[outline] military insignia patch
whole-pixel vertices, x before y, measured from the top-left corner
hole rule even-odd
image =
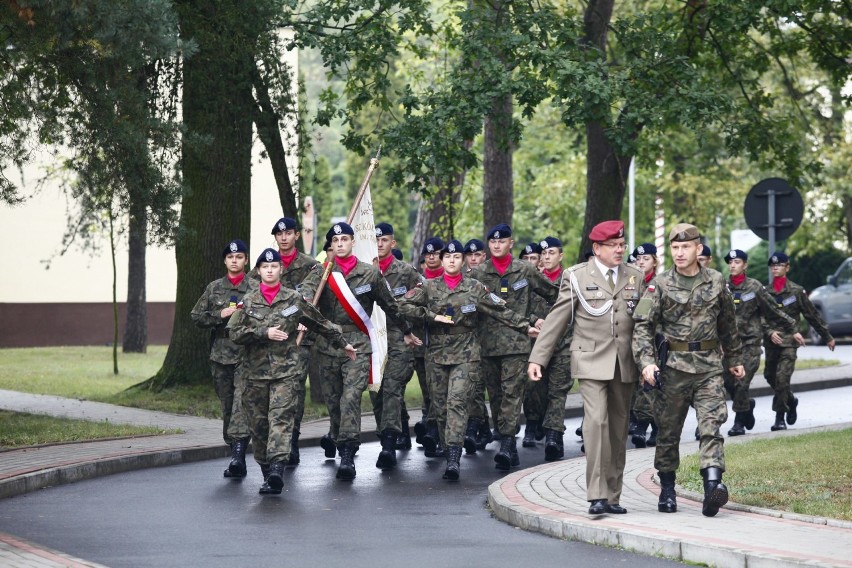
[[[360,295],[365,293],[371,291],[371,285],[369,284],[365,284],[365,285],[358,287],[353,290],[356,295]]]
[[[280,312],[283,317],[286,317],[291,315],[297,312],[298,308],[295,306],[291,306],[285,309],[284,309]]]
[[[402,287],[393,288],[392,291],[392,295],[395,297],[403,295],[408,291],[406,286],[400,286]]]
[[[236,242],[231,242],[229,246],[229,249],[232,253],[236,253],[238,249],[238,246]]]
[[[529,285],[527,279],[522,279],[512,284],[512,289],[516,291],[525,287]]]
[[[460,308],[462,313],[469,313],[476,312],[476,305],[474,304],[467,304],[469,305],[464,305]]]
[[[493,293],[490,293],[489,295],[491,299],[494,304],[500,304],[502,301],[500,297]]]
[[[404,297],[409,299],[413,297],[416,293],[416,289],[412,289],[407,292]]]
[[[335,224],[333,228],[333,232],[338,235],[342,234],[342,229],[340,225],[339,224]]]
[[[265,255],[265,259],[267,262],[271,262],[273,259],[274,258],[273,253],[272,251],[267,251]]]

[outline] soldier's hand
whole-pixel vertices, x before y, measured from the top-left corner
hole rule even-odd
[[[531,338],[536,338],[538,337],[540,332],[540,328],[536,327],[530,327],[528,330],[528,336]]]
[[[545,320],[540,318],[535,322],[534,327],[540,330],[541,329],[543,325]]]
[[[534,363],[530,362],[528,366],[528,376],[530,380],[535,382],[539,381],[542,377],[542,372],[541,365]]]
[[[827,343],[827,345],[831,352],[835,350],[836,342],[834,339],[833,339]]]
[[[656,364],[650,364],[645,367],[642,371],[641,375],[642,381],[648,384],[652,387],[656,385],[656,380],[653,375],[660,370]]]
[[[736,379],[741,379],[745,377],[745,370],[743,365],[739,365],[737,366],[728,368],[730,372],[734,377]]]
[[[356,350],[351,344],[347,344],[344,349],[346,353],[346,354],[350,359],[354,361],[356,359],[356,355],[357,351]]]
[[[308,331],[307,327],[300,323],[297,326],[297,331],[302,332],[304,332],[303,333]]]
[[[783,339],[778,331],[773,331],[770,335],[770,339],[773,343],[777,345],[781,345],[783,343]]]
[[[284,341],[288,338],[288,334],[280,330],[280,325],[276,326],[270,327],[267,332],[267,336],[270,340],[277,341]]]
[[[410,347],[417,346],[422,346],[423,344],[422,340],[412,333],[410,333],[404,336],[404,341],[406,345]]]
[[[453,320],[451,317],[444,315],[436,315],[434,319],[435,322],[447,324],[452,325],[454,324]]]
[[[237,309],[236,307],[229,307],[222,310],[220,316],[222,319],[226,319],[230,317]]]
[[[793,338],[798,345],[800,346],[804,346],[805,344],[805,340],[803,336],[799,333],[798,332],[793,335]]]

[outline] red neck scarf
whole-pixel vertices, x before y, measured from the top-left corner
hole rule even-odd
[[[774,291],[779,294],[785,287],[787,282],[787,276],[783,276],[774,278],[772,283]]]
[[[284,268],[288,268],[293,261],[298,255],[298,250],[294,249],[293,253],[288,256],[284,256],[283,254],[280,254],[282,263]]]
[[[739,275],[735,276],[730,276],[730,280],[733,285],[736,286],[740,286],[745,281],[746,277],[746,272],[745,274],[744,272]]]
[[[464,275],[460,272],[454,276],[451,276],[444,272],[443,275],[443,279],[445,283],[450,290],[454,290],[458,285],[461,281]]]
[[[511,264],[513,259],[512,254],[508,254],[503,257],[499,258],[491,256],[491,260],[494,266],[498,273],[502,276],[506,271]]]
[[[280,281],[273,286],[269,286],[261,282],[260,285],[260,290],[263,296],[267,303],[271,305],[274,299],[278,293],[281,286]]]
[[[558,267],[551,272],[546,269],[542,271],[545,276],[553,282],[556,282],[562,274],[562,267]]]
[[[379,268],[383,276],[394,260],[394,256],[392,254],[383,259],[379,259]]]
[[[232,277],[228,273],[227,277],[230,282],[234,287],[239,286],[244,279],[245,277],[245,272],[241,273],[236,277]]]
[[[428,268],[424,268],[424,277],[427,279],[433,279],[438,277],[443,274],[443,266],[433,270]]]
[[[346,277],[354,268],[357,264],[358,260],[355,255],[349,255],[348,257],[342,258],[335,256],[334,261],[341,270]]]
[[[644,281],[647,285],[652,280],[655,275],[656,274],[652,271],[644,275]]]

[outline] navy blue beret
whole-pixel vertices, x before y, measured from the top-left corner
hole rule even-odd
[[[441,238],[435,237],[431,237],[425,241],[421,254],[437,253],[441,252],[444,247],[444,243]]]
[[[259,267],[261,263],[268,262],[281,262],[281,257],[277,250],[271,248],[267,248],[258,257],[256,262],[255,267]]]
[[[698,256],[704,256],[708,257],[712,256],[712,252],[710,247],[706,245],[702,245],[702,249]]]
[[[562,241],[556,237],[548,236],[539,243],[542,250],[543,251],[549,248],[562,248],[563,246]]]
[[[782,252],[776,252],[770,257],[768,261],[768,265],[780,264],[784,264],[789,262],[789,256]]]
[[[486,250],[483,242],[477,239],[471,239],[464,245],[464,253],[472,253]]]
[[[748,254],[740,249],[733,249],[728,252],[724,258],[726,263],[730,263],[732,259],[740,259],[744,262],[748,262]]]
[[[509,225],[505,224],[498,224],[489,231],[486,236],[486,240],[508,238],[512,236],[512,231]]]
[[[656,246],[650,243],[641,243],[634,251],[634,256],[647,255],[657,255],[657,250]]]
[[[464,246],[457,240],[453,239],[447,243],[443,248],[442,253],[463,253]]]
[[[224,249],[222,253],[222,257],[225,258],[228,254],[241,252],[247,254],[248,248],[244,241],[237,239],[233,239]]]
[[[381,222],[375,225],[375,231],[376,237],[386,236],[390,236],[394,235],[394,230],[392,226],[388,223]]]
[[[403,261],[403,254],[401,250],[397,248],[393,248],[391,252],[396,259],[400,261]]]
[[[526,245],[520,255],[521,259],[522,258],[527,255],[536,254],[541,254],[543,248],[537,243],[531,243]]]
[[[334,224],[327,235],[330,241],[335,235],[347,235],[354,236],[354,231],[350,224],[343,222]]]
[[[297,221],[291,218],[286,217],[282,217],[276,222],[271,231],[271,234],[274,235],[279,232],[289,230],[298,230],[298,225]]]

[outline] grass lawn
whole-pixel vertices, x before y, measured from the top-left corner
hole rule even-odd
[[[216,418],[221,418],[220,404],[213,387],[212,377],[209,386],[191,386],[172,389],[159,393],[126,389],[151,377],[159,370],[166,353],[166,346],[150,346],[146,354],[126,354],[119,352],[119,376],[112,373],[112,348],[108,346],[86,347],[61,347],[0,349],[0,389],[39,394],[47,394],[175,413]],[[417,378],[413,378],[406,389],[406,404],[413,409],[422,406],[422,396]],[[309,385],[306,398],[305,421],[327,416],[326,405],[311,403]],[[362,399],[362,409],[367,412],[373,409],[367,392]]]
[[[178,432],[173,430],[166,431],[152,427],[142,427],[123,425],[106,422],[96,422],[58,418],[0,410],[0,450],[10,449],[19,447],[46,444],[147,435],[172,434]]]
[[[787,435],[773,439],[725,445],[726,470],[724,480],[730,491],[731,500],[739,503],[811,515],[852,521],[852,429],[799,435]],[[678,483],[694,491],[704,492],[696,454],[682,458],[680,468],[677,473]]]

